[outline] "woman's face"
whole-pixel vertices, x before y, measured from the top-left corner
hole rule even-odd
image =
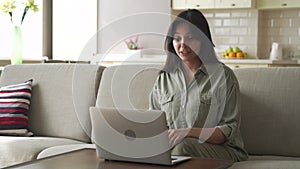
[[[185,23],[179,23],[176,27],[174,32],[173,39],[173,45],[177,55],[181,58],[183,62],[187,63],[188,62],[192,62],[199,61],[199,57],[198,55],[200,51],[201,46],[201,42],[193,36],[192,32],[190,30],[189,26]]]

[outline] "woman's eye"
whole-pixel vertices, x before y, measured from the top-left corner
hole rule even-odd
[[[174,40],[178,42],[182,40],[181,39],[180,37],[174,37]]]
[[[194,39],[192,38],[194,37],[188,37],[185,39],[190,40]]]
[[[181,37],[176,37],[176,35],[173,39],[174,41],[179,42],[183,40],[186,42],[186,41],[190,41],[194,39],[192,36],[188,36],[183,38]]]

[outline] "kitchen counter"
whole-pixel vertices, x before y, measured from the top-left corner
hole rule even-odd
[[[262,59],[220,59],[220,61],[226,64],[300,64],[300,60],[278,60]]]
[[[111,65],[128,64],[140,63],[145,64],[164,64],[166,59],[166,55],[139,55],[117,54],[109,54],[102,58],[101,59],[100,55],[97,55],[97,60],[102,60],[99,62],[97,61],[98,63],[109,66]],[[282,66],[300,66],[300,60],[280,60],[260,59],[218,59],[222,62],[230,67],[234,68],[247,67],[263,67]]]
[[[261,59],[220,59],[221,62],[232,68],[236,68],[261,67],[296,67],[300,66],[300,60],[279,60]]]
[[[134,64],[138,63],[145,64],[164,64],[166,59],[166,55],[141,55],[143,56],[138,55],[120,54],[109,54],[102,57],[99,55],[97,55],[97,59],[96,63],[103,64],[101,65],[107,66],[125,64]],[[99,61],[100,59],[100,63]]]

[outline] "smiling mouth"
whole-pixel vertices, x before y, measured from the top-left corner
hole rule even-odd
[[[180,51],[179,54],[185,56],[191,53],[190,51]]]

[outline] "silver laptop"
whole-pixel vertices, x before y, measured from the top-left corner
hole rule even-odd
[[[171,148],[169,144],[165,112],[154,110],[140,111],[136,110],[101,108],[91,107],[90,111],[92,126],[92,139],[96,146],[97,157],[104,159],[110,160],[145,163],[167,165],[172,165],[191,159],[191,157],[185,156],[171,156]]]

